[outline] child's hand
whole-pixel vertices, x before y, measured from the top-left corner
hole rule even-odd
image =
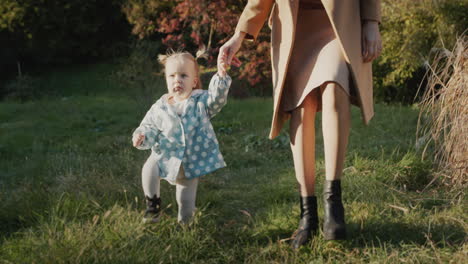
[[[135,147],[139,147],[143,142],[145,138],[146,137],[142,134],[135,134],[132,139],[133,145]]]

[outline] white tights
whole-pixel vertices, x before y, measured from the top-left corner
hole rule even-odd
[[[192,217],[195,211],[195,206],[196,194],[198,182],[198,178],[190,179],[186,179],[179,175],[178,179],[176,183],[176,198],[178,206],[178,221],[180,222],[187,223]],[[150,197],[155,196],[160,197],[160,183],[159,170],[156,159],[154,157],[152,153],[145,163],[142,169],[142,184],[145,196]],[[179,173],[183,173],[182,168]]]

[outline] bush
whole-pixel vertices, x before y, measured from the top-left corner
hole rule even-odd
[[[438,1],[428,0],[413,1],[399,0],[384,0],[382,7],[383,19],[381,27],[384,50],[382,55],[374,65],[375,79],[375,94],[378,101],[410,103],[414,102],[419,86],[425,75],[428,58],[432,48],[444,46],[450,50],[455,44],[457,35],[461,35],[468,27],[468,21],[466,17],[468,10],[468,2],[464,0],[442,0]]]
[[[124,11],[133,27],[132,33],[136,35],[141,39],[158,36],[162,38],[162,43],[167,47],[175,49],[183,48],[192,53],[205,45],[210,53],[207,65],[215,65],[218,49],[232,34],[241,13],[247,1],[227,0],[214,1],[192,0],[167,1],[149,0],[128,0],[124,7]],[[248,81],[251,86],[255,86],[254,94],[259,95],[271,94],[271,70],[269,46],[269,33],[265,26],[256,43],[246,43],[246,47],[237,54],[244,62],[238,77],[233,70],[234,76]],[[246,94],[248,90],[244,89],[242,94]]]

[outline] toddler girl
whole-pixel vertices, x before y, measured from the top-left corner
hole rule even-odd
[[[160,191],[160,178],[166,179],[170,184],[176,185],[176,198],[178,206],[178,222],[187,223],[194,214],[197,185],[199,177],[226,166],[219,149],[218,143],[210,119],[217,114],[226,103],[229,88],[232,80],[226,73],[225,55],[218,60],[218,72],[211,79],[208,90],[202,90],[199,75],[199,66],[196,60],[202,55],[198,51],[196,59],[189,52],[172,52],[167,55],[160,55],[158,59],[165,67],[165,76],[167,84],[168,93],[163,95],[149,110],[138,127],[133,134],[133,146],[142,150],[151,148],[151,154],[145,163],[142,170],[142,184],[147,203],[147,207],[144,217],[144,222],[155,222],[158,218],[161,204]]]

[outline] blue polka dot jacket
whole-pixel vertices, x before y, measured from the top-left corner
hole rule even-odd
[[[185,173],[185,177],[189,179],[201,176],[226,166],[222,155],[219,149],[219,144],[210,121],[222,108],[226,104],[229,88],[232,80],[228,75],[221,77],[216,74],[211,79],[208,90],[194,90],[188,100],[184,112],[179,116],[167,102],[168,94],[164,95],[151,107],[134,133],[145,135],[145,140],[137,149],[150,149],[157,158],[160,176],[175,185],[181,165]]]

